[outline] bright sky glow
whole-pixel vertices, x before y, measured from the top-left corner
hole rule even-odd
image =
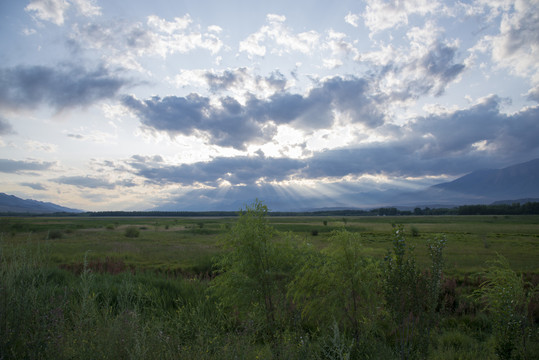
[[[437,1],[428,0],[298,1],[251,2],[210,0],[206,1],[33,0],[25,1],[5,0],[0,5],[0,192],[86,210],[205,210],[214,209],[235,210],[258,196],[274,210],[315,207],[380,205],[373,192],[394,189],[415,189],[445,181],[482,168],[499,168],[539,157],[539,0],[491,0]]]

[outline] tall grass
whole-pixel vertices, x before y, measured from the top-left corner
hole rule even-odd
[[[518,286],[513,300],[521,299],[519,294],[530,289],[505,263],[502,270],[490,270],[491,277],[461,279],[443,278],[442,241],[430,243],[431,268],[414,261],[414,254],[395,247],[391,266],[372,255],[372,231],[362,224],[359,231],[347,231],[359,224],[351,218],[344,229],[321,234],[315,238],[324,246],[308,245],[312,237],[302,239],[270,230],[275,236],[266,238],[260,247],[252,247],[257,239],[245,238],[241,245],[260,256],[269,267],[259,268],[257,263],[245,258],[249,253],[228,253],[225,261],[221,260],[219,269],[225,273],[215,277],[210,259],[213,252],[198,255],[185,271],[155,271],[124,264],[121,251],[113,257],[99,251],[79,252],[91,242],[84,232],[82,245],[77,243],[77,266],[60,268],[54,258],[59,241],[75,241],[77,234],[65,232],[65,237],[51,239],[30,232],[23,241],[14,241],[11,232],[0,234],[0,359],[315,359],[391,359],[404,358],[449,359],[496,359],[501,353],[497,349],[500,334],[496,308],[492,307],[501,279],[509,279]],[[142,230],[138,239],[127,239],[121,226],[104,232],[113,233],[115,241],[128,241],[138,244],[158,240],[171,247],[173,236],[192,242],[195,249],[201,249],[213,240],[202,234],[198,244],[191,238],[183,238],[184,230],[165,229],[166,237],[157,238],[156,224],[148,230]],[[532,311],[525,320],[525,341],[515,340],[510,356],[526,359],[537,358],[539,338]],[[409,323],[408,314],[423,320],[417,324],[428,331],[424,337],[418,326],[404,342],[412,350],[422,345],[422,351],[401,351],[395,342]],[[421,301],[397,315],[399,297],[413,302],[412,292]],[[247,222],[228,229],[234,237],[251,233]],[[412,239],[418,252],[426,242],[425,228],[421,228],[420,234]],[[240,282],[242,292],[258,291],[239,301],[234,286]],[[391,247],[390,224],[385,223],[386,233],[382,243]],[[468,296],[486,280],[478,298]],[[530,295],[525,299],[530,307],[536,306],[537,300]],[[206,222],[200,230],[208,231],[218,224]],[[523,307],[520,301],[516,314],[523,320]],[[398,235],[393,239],[396,245],[402,244]],[[236,274],[243,275],[239,282],[232,277]],[[229,237],[229,245],[239,246]],[[427,259],[430,249],[423,249]],[[453,239],[448,234],[448,247]],[[170,220],[170,227],[179,225]]]

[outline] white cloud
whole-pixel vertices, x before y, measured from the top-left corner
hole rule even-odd
[[[345,22],[353,26],[354,27],[358,27],[359,23],[360,16],[356,14],[352,14],[350,11],[345,17]]]
[[[87,17],[100,16],[101,14],[101,8],[95,4],[95,0],[72,0],[68,1],[64,0],[32,0],[25,8],[26,12],[31,12],[35,18],[45,21],[48,21],[60,26],[64,24],[66,18],[66,14],[70,6],[73,4],[80,15]]]
[[[95,5],[95,0],[71,0],[72,3],[76,6],[79,13],[80,14],[87,17],[100,16],[101,14],[101,9],[99,6]]]
[[[394,104],[403,103],[416,99],[420,96],[427,94],[438,96],[442,94],[449,83],[460,80],[460,75],[466,67],[465,63],[457,63],[459,44],[458,40],[450,41],[442,40],[442,30],[431,21],[427,21],[423,27],[414,27],[405,34],[408,39],[407,46],[394,47],[393,45],[386,45],[382,43],[379,50],[359,55],[357,59],[370,63],[380,69],[380,75],[377,80],[376,89],[393,100]]]
[[[303,32],[295,34],[292,30],[284,25],[286,18],[285,16],[273,14],[268,14],[266,18],[268,24],[261,27],[258,32],[249,35],[245,40],[240,42],[239,49],[240,52],[245,52],[250,56],[264,56],[266,53],[266,46],[271,47],[271,53],[281,56],[285,53],[296,51],[306,54],[310,53],[318,43],[320,35],[314,31]]]
[[[517,0],[514,4],[514,11],[503,13],[498,35],[494,36],[487,36],[483,38],[483,42],[488,46],[491,52],[492,58],[500,68],[508,68],[515,75],[526,78],[531,77],[533,84],[539,84],[539,64],[537,60],[539,57],[539,1]]]
[[[322,44],[322,49],[329,49],[331,53],[331,58],[323,60],[324,64],[324,67],[333,68],[337,67],[343,64],[341,59],[347,56],[352,55],[355,61],[359,59],[359,53],[357,49],[350,43],[346,41],[347,35],[330,29],[325,40],[324,44]]]
[[[32,0],[25,8],[25,10],[32,13],[36,18],[40,20],[49,21],[57,25],[63,25],[65,19],[64,18],[65,13],[70,5],[67,1],[63,0]]]
[[[70,35],[70,41],[75,44],[74,49],[83,48],[96,50],[102,58],[107,59],[108,65],[119,65],[125,68],[142,72],[147,72],[139,62],[139,57],[153,56],[157,55],[163,58],[176,53],[187,53],[197,49],[206,49],[212,54],[218,53],[224,45],[218,36],[218,27],[210,26],[210,32],[202,32],[199,25],[194,24],[189,14],[182,17],[175,17],[171,22],[154,15],[149,16],[145,24],[138,22],[131,23],[122,21],[112,22],[91,23],[82,25],[75,24]]]
[[[50,143],[41,142],[36,140],[27,140],[25,143],[25,149],[32,151],[43,152],[47,152],[52,153],[57,151],[58,147],[58,145]]]
[[[425,0],[406,0],[402,1],[396,0],[383,1],[377,0],[368,0],[363,16],[365,24],[371,31],[371,36],[376,33],[384,30],[408,24],[408,17],[413,14],[425,15],[430,13],[434,13],[440,6],[437,1]]]
[[[245,40],[240,42],[239,47],[239,52],[246,52],[250,56],[264,56],[266,53],[266,47],[260,44],[260,42],[264,41],[265,37],[264,33],[258,32],[259,33],[250,34]]]
[[[169,22],[164,19],[162,19],[155,15],[148,16],[147,24],[160,32],[168,34],[172,34],[176,32],[180,32],[186,29],[192,22],[190,15],[186,14],[183,18],[175,17],[173,22]]]

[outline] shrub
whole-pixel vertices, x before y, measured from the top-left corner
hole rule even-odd
[[[140,232],[138,228],[134,226],[130,226],[125,229],[124,235],[127,237],[131,238],[135,238],[139,236],[140,234]]]
[[[495,340],[495,353],[502,359],[510,359],[516,356],[522,356],[526,346],[526,340],[530,334],[530,325],[527,316],[528,307],[531,300],[537,291],[537,287],[532,287],[524,282],[523,278],[519,276],[511,269],[507,260],[499,254],[497,259],[491,262],[490,266],[484,274],[486,281],[481,284],[480,288],[473,293],[485,302],[486,307],[490,312],[493,325],[493,329]]]
[[[60,239],[64,236],[63,235],[62,231],[58,230],[51,230],[50,232],[49,230],[48,237],[50,239]]]

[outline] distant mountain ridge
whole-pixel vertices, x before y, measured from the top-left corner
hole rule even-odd
[[[501,169],[492,169],[475,171],[450,182],[434,185],[433,188],[488,198],[495,198],[495,201],[506,199],[531,198],[539,197],[539,159],[535,159],[527,162],[511,166]]]
[[[58,205],[53,203],[27,199],[22,199],[12,195],[8,195],[4,193],[0,193],[0,213],[17,213],[40,214],[64,212],[74,213],[83,212],[80,210],[74,209]]]
[[[530,161],[510,166],[500,169],[486,169],[474,171],[452,181],[438,184],[420,191],[400,194],[394,197],[394,206],[426,206],[448,207],[473,204],[490,204],[498,202],[511,203],[516,202],[523,203],[525,199],[539,199],[539,158]]]

